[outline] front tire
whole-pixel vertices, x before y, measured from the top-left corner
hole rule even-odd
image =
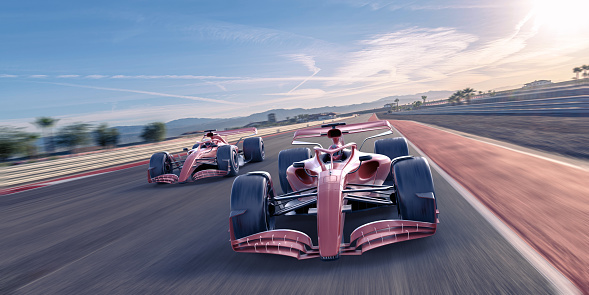
[[[149,166],[150,170],[150,177],[153,178],[165,174],[171,174],[173,169],[172,168],[172,159],[170,155],[166,152],[159,152],[151,155]]]
[[[243,214],[232,217],[233,232],[236,239],[242,238],[250,235],[268,230],[272,228],[272,218],[269,211],[269,199],[271,196],[271,190],[269,182],[266,177],[259,175],[253,175],[250,174],[238,176],[234,181],[231,192],[230,207],[231,211],[235,211],[246,210]]]
[[[434,186],[430,168],[427,162],[424,158],[410,158],[395,163],[393,167],[395,185],[397,189],[396,193],[398,202],[398,206],[401,217],[404,220],[420,221],[434,223],[436,222],[436,205],[434,191]]]
[[[244,157],[247,162],[262,162],[265,158],[265,153],[263,139],[260,137],[254,137],[252,138],[246,138],[243,143],[243,147]]]
[[[228,171],[228,174],[225,176],[233,176],[237,175],[239,171],[238,156],[237,151],[235,147],[231,145],[223,145],[218,147],[217,152],[217,161],[218,169],[224,171]]]
[[[388,157],[392,160],[395,158],[403,156],[408,156],[409,154],[407,142],[405,138],[401,137],[396,137],[394,138],[389,138],[377,140],[374,143],[374,153],[384,155]],[[390,171],[386,179],[388,181],[393,180],[392,172],[391,174]]]
[[[294,148],[280,151],[278,156],[279,168],[279,177],[281,188],[284,194],[289,193],[293,191],[286,177],[286,170],[295,162],[306,160],[311,158],[311,152],[309,148]]]

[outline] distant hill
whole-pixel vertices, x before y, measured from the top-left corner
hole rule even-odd
[[[245,117],[223,118],[184,118],[171,121],[166,123],[168,137],[173,137],[181,135],[182,133],[208,129],[214,129],[221,130],[228,128],[239,127],[254,122],[266,121],[269,113],[276,113],[276,120],[284,120],[288,117],[293,117],[302,114],[312,114],[328,112],[345,113],[349,113],[377,108],[381,108],[387,103],[392,103],[396,98],[400,99],[399,104],[410,103],[417,100],[421,100],[422,95],[428,96],[427,100],[434,100],[446,98],[454,92],[451,91],[429,91],[429,92],[407,95],[385,97],[375,101],[344,106],[329,106],[307,109],[300,108],[292,109],[274,109],[258,113],[255,113]],[[145,126],[140,125],[136,126],[116,126],[120,133],[120,143],[123,144],[141,141],[140,134]]]
[[[423,95],[427,96],[427,101],[434,100],[445,99],[449,97],[455,91],[427,91],[429,92],[415,94],[413,95],[391,96],[379,99],[375,102],[381,102],[385,103],[394,102],[395,98],[399,98],[399,103],[400,105],[413,102],[417,100],[421,100],[421,96]]]

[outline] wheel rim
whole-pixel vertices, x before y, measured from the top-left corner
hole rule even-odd
[[[238,171],[239,167],[237,155],[237,153],[234,149],[232,155],[233,162],[232,165],[234,170],[237,171]]]
[[[270,230],[274,229],[274,223],[272,219],[274,217],[270,215],[269,207],[270,203],[270,183],[267,183],[266,190],[265,189],[266,196],[264,204],[264,211],[263,209],[265,219],[266,229],[266,230]]]
[[[263,160],[265,157],[265,151],[264,144],[262,141],[261,146],[261,156]]]
[[[168,158],[166,157],[165,156],[164,163],[164,172],[163,170],[164,174],[172,173],[171,172],[171,164]]]

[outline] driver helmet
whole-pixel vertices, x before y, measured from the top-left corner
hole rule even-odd
[[[333,158],[334,162],[336,160],[340,160],[342,159],[343,151],[344,150],[341,150],[333,154]],[[329,149],[336,149],[339,147],[335,144],[334,144],[330,146]]]
[[[206,148],[204,147],[209,147],[213,144],[212,143],[210,139],[211,138],[205,138],[201,144],[201,147]]]

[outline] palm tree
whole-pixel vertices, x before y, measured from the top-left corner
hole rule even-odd
[[[461,104],[461,100],[465,97],[464,96],[463,90],[458,90],[450,96],[449,101],[452,102],[452,105],[459,104]]]
[[[465,88],[462,92],[463,97],[465,97],[468,104],[470,104],[471,97],[475,92],[475,90],[471,88]]]
[[[67,147],[72,153],[76,147],[87,144],[90,140],[90,131],[89,133],[90,124],[82,123],[74,123],[67,126],[60,128],[56,137],[56,145]]]
[[[453,93],[452,95],[448,97],[448,101],[451,105],[455,105],[456,101],[456,95],[457,97],[456,93]]]
[[[41,128],[43,135],[45,148],[45,152],[53,151],[53,135],[51,127],[52,127],[60,120],[49,117],[38,117],[33,124],[40,128]],[[46,131],[49,127],[50,133],[50,139],[48,140],[46,135]]]
[[[427,97],[428,96],[422,95],[421,98],[423,100],[423,104],[425,104]]]
[[[581,66],[581,67],[584,72],[583,73],[583,77],[589,77],[589,73],[586,71],[589,71],[589,65],[585,65]]]
[[[394,101],[396,102],[397,106],[396,111],[400,110],[399,109],[399,100],[397,97]]]
[[[583,70],[584,69],[580,67],[577,67],[573,68],[573,71],[576,75],[576,79],[580,78],[579,77],[579,72],[580,74]]]

